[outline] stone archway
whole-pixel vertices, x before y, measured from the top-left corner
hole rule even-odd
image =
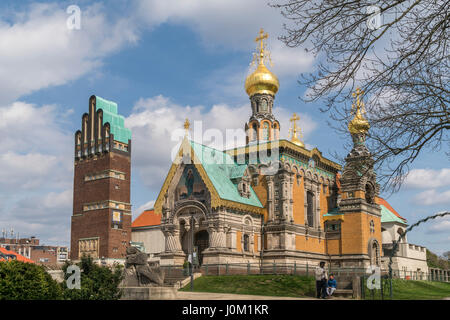
[[[208,249],[209,240],[207,228],[207,221],[206,214],[207,210],[203,203],[193,200],[186,200],[177,203],[175,217],[175,222],[178,226],[180,231],[179,235],[179,239],[183,253],[184,253],[187,260],[189,254],[197,248],[197,253],[202,253],[207,247]],[[199,257],[199,263],[201,264],[202,257]],[[192,240],[195,243],[192,245]],[[206,240],[205,237],[205,232],[206,234]]]

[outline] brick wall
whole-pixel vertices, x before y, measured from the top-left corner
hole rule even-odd
[[[120,210],[112,208],[107,208],[84,211],[82,206],[92,203],[98,203],[107,200],[111,200],[128,204],[130,203],[130,183],[131,165],[129,155],[113,152],[109,152],[97,156],[75,161],[73,209],[71,239],[71,259],[78,259],[79,252],[78,241],[82,238],[99,238],[99,245],[98,256],[108,258],[124,258],[126,247],[131,239],[131,205],[125,205],[125,210]],[[85,181],[85,176],[95,174],[109,169],[125,173],[125,180],[109,177],[95,180]],[[122,218],[121,229],[112,229],[112,217],[113,211],[123,211]]]

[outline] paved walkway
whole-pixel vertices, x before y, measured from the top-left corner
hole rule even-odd
[[[178,291],[176,300],[319,300],[314,298],[301,298],[285,297],[271,296],[249,295],[234,294],[218,293],[196,292],[190,292]],[[333,300],[341,300],[345,298],[333,298]]]

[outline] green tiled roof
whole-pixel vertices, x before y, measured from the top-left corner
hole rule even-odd
[[[381,204],[380,203],[381,211],[381,223],[388,222],[397,222],[402,224],[406,224],[405,221],[404,221],[398,217],[383,205]]]
[[[263,207],[251,186],[250,186],[250,197],[248,198],[240,196],[237,186],[238,185],[233,183],[231,179],[241,176],[245,172],[246,165],[237,165],[231,156],[221,151],[197,143],[191,140],[190,142],[194,152],[219,195],[220,199],[228,200],[236,202],[261,208]]]
[[[329,216],[342,215],[342,212],[339,211],[339,208],[335,207],[336,208],[330,209],[332,210],[327,213],[323,215],[325,216]]]
[[[231,169],[230,176],[231,179],[241,178],[244,174],[244,173],[248,166],[246,165],[237,165]]]
[[[109,101],[98,96],[96,96],[96,109],[99,110],[99,109],[103,110],[103,124],[108,122],[110,125],[110,133],[114,135],[114,140],[122,142],[127,144],[129,139],[131,141],[131,130],[125,127],[124,121],[124,117],[118,114],[118,108],[117,103],[113,102],[114,101]]]

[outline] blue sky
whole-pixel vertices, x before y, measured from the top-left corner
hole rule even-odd
[[[350,142],[350,136],[336,134],[327,124],[330,115],[319,112],[320,103],[306,104],[299,99],[307,90],[296,82],[300,73],[314,70],[316,60],[300,48],[289,49],[276,39],[282,32],[283,19],[279,13],[258,0],[164,1],[136,0],[132,1],[2,1],[0,5],[0,137],[0,229],[11,227],[22,236],[38,236],[44,243],[69,245],[72,207],[73,161],[73,133],[80,127],[82,114],[87,111],[89,97],[93,94],[118,102],[120,113],[126,117],[126,124],[133,132],[132,177],[131,193],[134,217],[155,200],[170,165],[171,153],[177,142],[171,139],[172,130],[182,127],[183,119],[202,120],[204,129],[243,128],[250,114],[249,102],[243,86],[255,46],[254,39],[262,26],[269,35],[268,45],[272,52],[273,70],[280,80],[280,89],[276,97],[274,114],[281,121],[282,137],[286,137],[292,112],[300,114],[305,143],[309,148],[318,147],[330,159],[335,151],[344,157],[348,151],[343,147]],[[426,151],[411,167],[411,173],[402,189],[387,199],[395,209],[411,223],[430,214],[447,209],[450,203],[450,170],[445,151]],[[425,245],[439,254],[449,249],[450,219],[441,219],[419,227],[409,234],[409,242]],[[81,30],[68,30],[66,7],[74,4],[81,8]]]

